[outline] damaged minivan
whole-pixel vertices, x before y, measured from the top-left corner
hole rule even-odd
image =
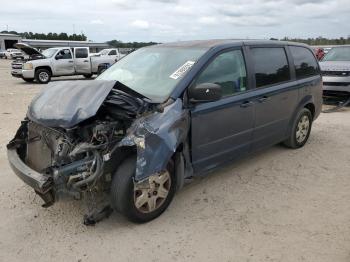
[[[307,142],[313,121],[320,115],[322,100],[322,82],[318,63],[309,46],[289,42],[267,41],[210,40],[171,43],[142,48],[123,58],[93,81],[65,81],[53,83],[44,88],[31,102],[26,116],[13,139],[7,144],[9,162],[15,173],[43,199],[45,208],[66,196],[87,201],[95,208],[85,218],[85,223],[94,223],[113,210],[118,211],[134,222],[147,222],[157,217],[168,207],[176,192],[191,178],[201,175],[232,161],[281,142],[291,148],[300,148]],[[95,195],[103,195],[101,204],[96,204]]]

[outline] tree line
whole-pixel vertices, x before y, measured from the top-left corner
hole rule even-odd
[[[68,34],[63,32],[59,33],[39,33],[27,32],[19,33],[15,31],[1,31],[0,33],[6,33],[19,35],[24,38],[29,39],[52,40],[61,40],[82,41],[86,41],[87,37],[83,34]],[[280,40],[304,43],[310,45],[339,45],[350,44],[350,36],[346,37],[334,38],[327,38],[320,36],[315,38],[293,38],[285,37]],[[139,48],[152,45],[159,44],[156,42],[125,42],[118,40],[112,40],[106,42],[112,47],[125,48]],[[271,40],[279,40],[275,38],[271,38]]]
[[[123,42],[119,40],[110,40],[112,41],[107,41],[108,44],[113,47],[120,48],[139,48],[152,45],[159,44],[155,42]]]
[[[338,38],[333,38],[331,39],[320,36],[321,37],[313,38],[309,38],[305,39],[299,38],[290,38],[286,37],[280,40],[286,41],[299,42],[304,43],[310,45],[321,45],[319,46],[326,45],[341,45],[350,44],[350,36],[349,36],[346,38],[342,37]]]
[[[46,34],[44,33],[39,33],[27,32],[19,33],[15,31],[1,31],[0,33],[6,33],[19,35],[24,38],[29,39],[51,40],[62,40],[81,41],[86,41],[87,37],[82,33],[83,34],[74,34],[70,35],[66,33],[60,32],[62,33],[53,33],[51,32]]]

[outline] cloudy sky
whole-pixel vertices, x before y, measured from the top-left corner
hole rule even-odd
[[[84,32],[91,41],[104,41],[115,39],[125,41],[152,41],[165,42],[181,40],[219,38],[281,38],[285,36],[292,37],[315,37],[320,36],[331,37],[350,36],[350,5],[349,0],[194,0],[74,0],[45,1],[38,0],[0,1],[0,31],[8,29],[20,32],[28,31],[37,32],[62,32],[73,33],[74,27],[76,33]]]

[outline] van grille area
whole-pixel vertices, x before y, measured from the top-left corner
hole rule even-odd
[[[325,76],[343,76],[345,77],[350,76],[350,71],[322,71],[322,75]]]

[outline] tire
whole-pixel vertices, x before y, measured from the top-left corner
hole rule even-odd
[[[137,223],[144,223],[153,220],[162,214],[167,208],[173,199],[176,189],[176,181],[175,174],[172,162],[167,167],[168,172],[164,172],[170,176],[170,180],[167,197],[163,198],[158,198],[155,203],[160,199],[159,206],[151,212],[147,211],[139,211],[143,208],[147,208],[150,209],[148,202],[143,206],[139,208],[136,207],[136,195],[138,190],[134,190],[134,178],[136,167],[136,156],[127,158],[123,161],[117,170],[112,180],[110,193],[111,195],[111,204],[114,210],[118,211],[125,216],[131,221]],[[158,196],[148,193],[148,199]]]
[[[89,79],[94,75],[92,74],[84,74],[83,76],[88,79]]]
[[[303,147],[307,141],[310,135],[312,124],[313,118],[311,113],[309,109],[305,108],[302,108],[298,113],[294,120],[290,136],[288,139],[283,142],[285,146],[289,147],[290,148],[295,149]],[[306,129],[302,128],[307,126],[306,123],[308,123],[308,128]],[[304,121],[307,120],[307,122]]]
[[[99,75],[103,73],[107,68],[106,65],[101,66],[100,64],[98,67],[97,75]]]
[[[23,80],[29,83],[32,83],[34,80],[34,78],[22,78]]]
[[[43,84],[48,84],[46,83],[50,82],[51,78],[51,72],[49,70],[45,69],[38,69],[35,73],[35,79],[38,83]]]

